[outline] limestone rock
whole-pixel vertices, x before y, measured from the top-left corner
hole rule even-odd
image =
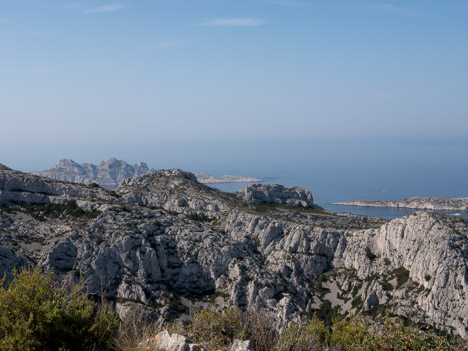
[[[297,187],[286,187],[277,184],[273,185],[259,184],[254,184],[244,188],[236,193],[238,197],[248,203],[256,205],[267,204],[276,204],[294,206],[308,208],[313,208],[314,206],[312,194],[307,190]]]
[[[59,180],[87,184],[96,183],[107,188],[115,188],[125,179],[141,176],[151,172],[146,163],[142,162],[132,165],[122,160],[118,160],[113,157],[96,165],[87,163],[79,164],[72,160],[68,159],[60,160],[58,164],[45,170],[32,172],[32,174]],[[209,184],[249,182],[263,182],[259,179],[250,177],[238,177],[227,174],[220,177],[215,177],[205,173],[199,172],[194,172],[195,176],[200,183]],[[0,165],[0,170],[6,166]]]
[[[42,204],[47,203],[64,203],[71,199],[88,199],[86,200],[100,199],[106,201],[112,200],[116,196],[99,187],[91,187],[83,185],[57,181],[21,172],[7,169],[9,170],[0,170],[0,205],[15,203]]]
[[[203,348],[199,345],[191,343],[191,341],[185,337],[181,335],[177,334],[171,334],[167,331],[161,331],[152,339],[148,339],[140,344],[140,347],[150,350],[154,348],[159,350],[170,351],[203,351]]]
[[[230,349],[230,351],[253,351],[253,349],[249,340],[244,341],[236,339],[233,343]]]
[[[115,301],[118,312],[126,315],[130,305],[156,306],[154,313],[160,322],[181,318],[195,309],[208,307],[207,301],[219,301],[223,306],[266,311],[272,314],[277,322],[300,321],[304,316],[320,309],[325,300],[343,312],[362,313],[379,323],[388,311],[418,323],[426,323],[468,339],[468,256],[468,221],[454,217],[422,212],[392,221],[349,214],[291,209],[287,200],[281,200],[283,205],[259,207],[240,198],[200,184],[192,174],[179,170],[160,170],[125,181],[113,192],[100,188],[48,179],[10,170],[0,170],[0,222],[0,274],[25,265],[38,266],[68,279],[85,280],[89,294]],[[100,210],[95,216],[74,216],[59,208],[59,214],[45,211],[50,202],[71,200]],[[301,201],[303,195],[313,204],[304,191],[301,196],[292,190],[293,201]],[[30,202],[41,201],[31,209]],[[36,211],[44,212],[38,217]]]
[[[45,177],[71,182],[87,184],[96,183],[108,187],[117,187],[124,179],[143,175],[151,171],[145,162],[141,162],[134,165],[130,165],[124,161],[111,158],[96,165],[87,163],[80,164],[68,159],[61,160],[57,166],[49,168],[43,171],[32,172],[33,174]]]

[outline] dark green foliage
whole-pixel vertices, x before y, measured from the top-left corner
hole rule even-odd
[[[399,288],[408,281],[409,277],[409,271],[405,268],[402,266],[393,271],[392,273],[397,279],[397,288]]]
[[[392,284],[387,281],[383,281],[380,283],[383,289],[383,290],[388,291],[389,291],[393,290],[393,288]]]
[[[13,280],[10,284],[6,284],[4,278],[0,282],[2,286],[8,285],[7,288],[0,288],[0,350],[9,351],[61,350],[76,351],[93,347],[97,349],[106,347],[118,325],[118,318],[103,305],[99,306],[95,303],[90,301],[83,292],[83,285],[59,284],[51,274],[46,275],[37,270],[25,269],[19,272],[13,272]]]
[[[319,310],[315,311],[314,315],[319,319],[324,322],[327,327],[331,327],[333,319],[339,316],[339,308],[337,305],[334,309],[331,304],[328,300],[324,300],[321,304]]]
[[[351,303],[352,307],[359,310],[361,308],[363,304],[363,300],[362,300],[361,296],[357,296],[357,297],[353,299]]]
[[[36,219],[43,220],[47,217],[52,217],[69,216],[77,218],[89,218],[89,219],[98,217],[102,213],[99,211],[85,211],[80,208],[77,204],[76,200],[70,200],[65,204],[60,204],[52,203],[33,205],[21,204],[22,207]]]
[[[368,249],[366,251],[366,255],[369,260],[373,261],[378,257]]]
[[[192,213],[187,215],[187,218],[191,220],[196,221],[203,222],[212,220],[209,217],[204,214],[200,214]]]

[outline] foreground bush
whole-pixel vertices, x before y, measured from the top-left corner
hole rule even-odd
[[[13,272],[13,280],[10,284],[6,284],[5,279],[0,280],[0,350],[10,351],[59,350],[66,351],[100,349],[106,348],[118,324],[118,320],[115,314],[111,312],[103,305],[99,306],[87,298],[83,291],[83,285],[67,284],[59,284],[51,273],[46,275],[38,270],[24,269],[18,272]]]
[[[234,339],[250,340],[254,351],[319,351],[323,350],[344,351],[447,351],[467,349],[451,346],[445,339],[415,328],[407,327],[388,320],[380,333],[373,333],[365,323],[359,318],[348,320],[334,319],[330,328],[315,316],[310,320],[299,323],[291,323],[281,326],[277,325],[271,315],[261,312],[250,311],[242,312],[236,309],[230,308],[219,312],[214,309],[202,310],[194,314],[190,320],[183,323],[174,323],[158,330],[167,329],[172,333],[181,334],[202,345],[208,350],[228,350]],[[138,348],[129,348],[126,350],[135,350]]]

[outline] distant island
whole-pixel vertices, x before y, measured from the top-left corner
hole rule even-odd
[[[241,177],[233,176],[229,174],[225,174],[224,176],[219,177],[215,177],[211,175],[199,172],[193,172],[197,179],[200,183],[210,184],[225,183],[254,183],[263,182],[263,180],[255,178],[249,177]]]
[[[124,161],[115,158],[111,158],[106,161],[103,161],[97,165],[88,163],[79,164],[70,159],[64,159],[59,161],[58,165],[48,168],[45,170],[32,172],[32,174],[44,177],[65,181],[87,184],[95,183],[108,188],[115,188],[125,179],[144,175],[154,171],[148,167],[146,163],[142,162],[132,165]],[[215,177],[211,175],[199,172],[193,172],[200,183],[210,184],[227,183],[256,183],[263,181],[257,178],[232,176],[228,174],[220,177]]]
[[[336,202],[331,204],[335,205],[358,206],[365,207],[380,207],[403,208],[417,209],[421,210],[464,211],[468,211],[468,197],[462,198],[451,198],[429,197],[413,197],[397,200],[362,200],[343,202]]]

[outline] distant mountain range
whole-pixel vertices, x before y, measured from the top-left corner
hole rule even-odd
[[[149,168],[146,163],[142,162],[132,165],[124,161],[115,158],[111,158],[96,165],[87,163],[79,164],[69,159],[60,160],[58,164],[45,170],[32,172],[32,174],[59,180],[87,184],[97,183],[102,186],[110,188],[116,187],[125,179],[144,175],[154,170]],[[196,171],[195,175],[200,183],[211,184],[221,183],[248,182],[256,183],[262,181],[261,179],[246,177],[238,177],[227,174],[221,177],[217,177]]]

